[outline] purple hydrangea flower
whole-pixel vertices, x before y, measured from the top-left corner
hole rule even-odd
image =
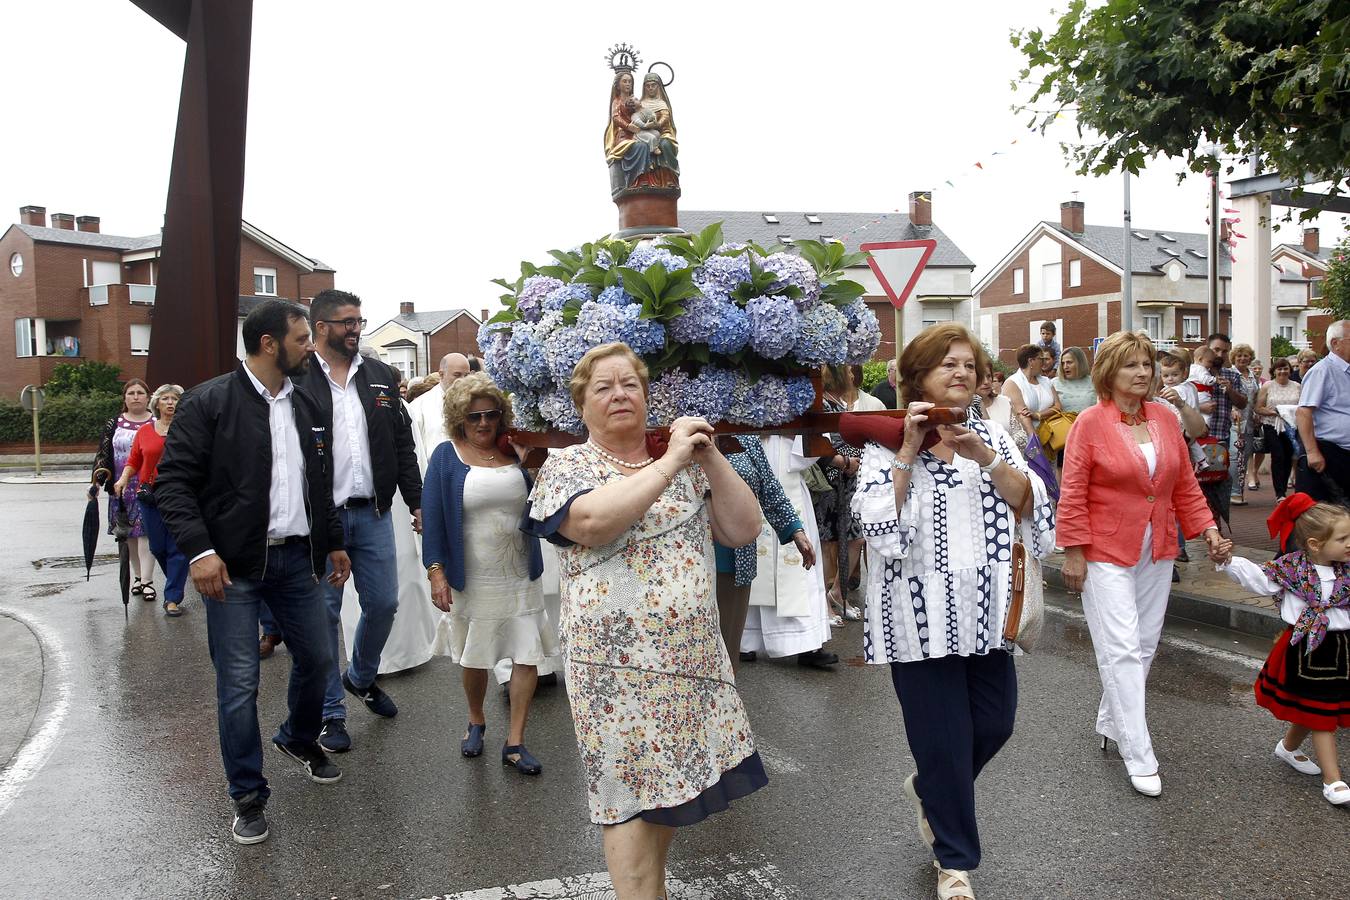
[[[844,314],[831,304],[821,302],[803,312],[801,334],[792,351],[796,361],[806,366],[814,367],[826,364],[840,364],[844,362],[847,349],[848,322]]]
[[[665,349],[666,330],[663,324],[653,319],[641,319],[641,307],[637,305],[630,305],[621,308],[628,322],[627,331],[627,343],[639,355],[655,354]]]
[[[706,260],[694,273],[694,281],[704,295],[725,300],[729,298],[738,285],[750,281],[750,267],[748,258],[744,254],[735,256],[713,256]]]
[[[548,311],[562,310],[566,303],[571,300],[579,300],[583,302],[591,300],[593,295],[589,286],[581,284],[567,284],[556,288],[543,299],[543,310]]]
[[[508,332],[498,331],[482,350],[484,367],[488,375],[499,386],[510,393],[524,389],[525,385],[518,377],[508,348],[510,344]]]
[[[719,305],[720,317],[718,325],[708,342],[709,348],[712,352],[725,355],[737,353],[745,347],[750,337],[750,323],[746,312],[733,302],[724,302]]]
[[[751,299],[745,308],[749,326],[749,344],[758,355],[766,359],[777,359],[786,355],[798,341],[802,325],[802,317],[790,299],[779,294]]]
[[[660,263],[668,273],[688,267],[688,263],[684,258],[675,255],[665,247],[650,243],[635,248],[627,259],[626,266],[640,272],[645,272],[652,264]]]
[[[582,420],[569,391],[565,388],[561,387],[553,390],[539,398],[538,406],[539,414],[556,428],[579,436],[584,430]]]
[[[683,414],[684,404],[684,395],[689,386],[690,378],[682,369],[672,368],[663,372],[650,382],[648,405],[648,427],[667,426],[676,418]]]
[[[794,286],[802,291],[803,296],[796,301],[799,309],[806,309],[818,300],[820,293],[820,283],[815,269],[809,262],[794,254],[779,252],[766,257],[761,264],[763,269],[776,275],[778,279],[769,287],[770,291],[779,291],[788,286]]]
[[[879,346],[882,337],[880,327],[876,316],[863,299],[859,297],[843,309],[848,328],[845,362],[851,365],[860,365],[869,361]]]
[[[525,279],[516,299],[516,310],[526,322],[536,322],[542,315],[544,299],[553,291],[563,286],[563,282],[556,278],[544,275],[534,275]]]
[[[596,300],[600,303],[621,307],[635,303],[634,298],[630,295],[620,286],[616,285],[605,288],[601,292]]]

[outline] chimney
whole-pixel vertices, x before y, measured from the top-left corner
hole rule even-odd
[[[1319,229],[1316,227],[1308,227],[1303,230],[1303,248],[1309,253],[1316,256],[1320,249]]]
[[[1084,234],[1084,201],[1066,201],[1061,204],[1061,227],[1074,234]]]
[[[92,233],[100,233],[100,218],[96,216],[83,215],[76,218],[76,228],[78,231]]]
[[[922,227],[931,227],[933,222],[932,215],[932,196],[931,191],[917,191],[909,193],[909,216],[911,224]]]
[[[51,224],[53,228],[64,230],[75,230],[74,215],[66,213],[53,213],[51,216]]]
[[[414,314],[414,303],[411,301],[402,301],[399,305],[400,315],[410,315]]]
[[[489,320],[490,316],[489,310],[484,308],[481,312],[480,322],[486,322]]]
[[[1226,247],[1231,239],[1232,227],[1229,220],[1221,220],[1219,241],[1221,249],[1220,252],[1224,252],[1222,248]]]
[[[42,227],[47,227],[46,212],[45,207],[40,206],[29,205],[20,208],[20,224]]]

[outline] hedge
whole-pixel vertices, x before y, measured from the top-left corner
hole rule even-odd
[[[100,441],[106,422],[121,410],[121,397],[113,394],[97,394],[85,396],[65,396],[49,397],[39,414],[42,443],[63,444],[90,443]],[[18,404],[0,400],[0,443],[32,442],[32,416]]]

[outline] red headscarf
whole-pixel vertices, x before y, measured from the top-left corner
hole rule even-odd
[[[1297,492],[1288,496],[1279,502],[1267,520],[1268,531],[1272,538],[1277,538],[1279,548],[1283,551],[1287,545],[1298,517],[1316,505],[1316,501],[1305,493]]]

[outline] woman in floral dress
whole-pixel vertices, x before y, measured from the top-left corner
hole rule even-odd
[[[708,423],[686,416],[672,423],[669,446],[654,460],[646,441],[647,367],[624,344],[606,344],[588,351],[576,368],[569,388],[590,436],[587,442],[550,453],[531,494],[528,530],[560,546],[561,634],[568,691],[580,753],[586,772],[591,820],[601,826],[607,862],[618,900],[664,897],[665,864],[675,827],[693,824],[767,783],[720,633],[714,590],[713,539],[733,548],[756,540],[761,514],[752,491],[714,446]]]
[[[100,483],[109,493],[107,534],[113,534],[118,505],[125,509],[131,528],[128,546],[133,579],[131,593],[148,601],[156,600],[158,594],[153,586],[154,560],[144,528],[136,494],[140,484],[139,478],[133,473],[122,496],[115,496],[112,491],[114,483],[127,464],[136,432],[153,418],[149,408],[150,392],[146,383],[139,378],[132,378],[123,387],[123,410],[107,423],[94,463],[89,494],[94,496]]]

